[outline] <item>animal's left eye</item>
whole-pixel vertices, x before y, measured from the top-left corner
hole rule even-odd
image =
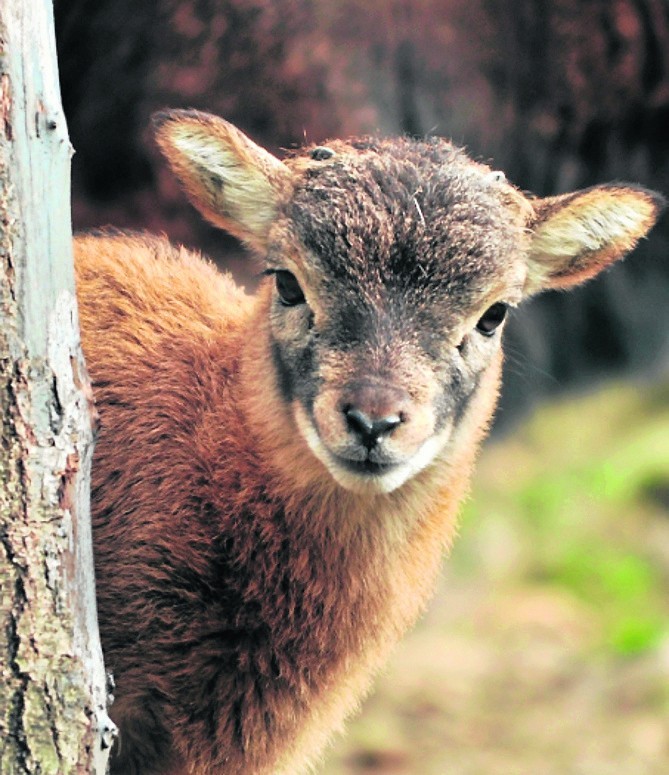
[[[490,337],[501,324],[505,318],[508,309],[508,305],[502,302],[498,302],[490,307],[479,320],[476,326],[477,331],[485,336]]]
[[[280,301],[284,306],[295,306],[305,302],[304,294],[296,278],[291,272],[284,270],[279,270],[275,272],[275,279],[277,291],[279,295]]]

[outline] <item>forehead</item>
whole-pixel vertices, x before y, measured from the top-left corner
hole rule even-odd
[[[332,144],[333,157],[322,160],[312,159],[310,152],[289,162],[297,174],[297,181],[286,214],[306,252],[305,260],[313,264],[324,281],[365,289],[366,293],[394,290],[407,295],[435,292],[468,303],[501,285],[517,282],[524,237],[523,198],[512,187],[492,176],[489,168],[471,161],[462,151],[444,140],[436,139],[421,142],[403,139]]]

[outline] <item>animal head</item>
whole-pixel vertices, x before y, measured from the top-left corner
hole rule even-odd
[[[281,162],[222,119],[193,111],[172,111],[156,116],[157,141],[191,200],[206,218],[242,239],[262,255],[265,266],[274,372],[281,395],[308,447],[341,486],[355,492],[390,492],[448,453],[481,391],[496,392],[501,356],[500,339],[507,310],[545,288],[564,288],[588,279],[629,251],[655,222],[663,202],[657,194],[632,185],[605,185],[546,199],[527,197],[507,182],[504,175],[468,158],[464,152],[443,139],[364,139],[306,148]]]

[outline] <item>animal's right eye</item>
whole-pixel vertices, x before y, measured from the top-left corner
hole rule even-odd
[[[305,302],[304,294],[296,278],[291,272],[284,270],[276,270],[275,277],[276,286],[280,301],[285,306],[295,306]]]

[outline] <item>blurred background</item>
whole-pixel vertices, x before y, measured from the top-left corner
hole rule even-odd
[[[626,774],[669,773],[669,218],[665,218],[635,254],[591,283],[567,294],[548,293],[522,307],[506,330],[506,375],[496,430],[484,453],[458,539],[433,608],[407,641],[349,733],[323,766],[326,773],[498,774],[543,773]],[[372,133],[447,136],[501,170],[520,187],[544,196],[611,180],[632,180],[669,195],[669,4],[662,0],[178,0],[55,0],[62,91],[73,147],[73,215],[75,229],[108,224],[164,232],[177,241],[205,251],[252,289],[256,268],[234,240],[201,222],[159,159],[149,131],[149,114],[163,107],[195,107],[224,116],[274,152],[334,136]]]

